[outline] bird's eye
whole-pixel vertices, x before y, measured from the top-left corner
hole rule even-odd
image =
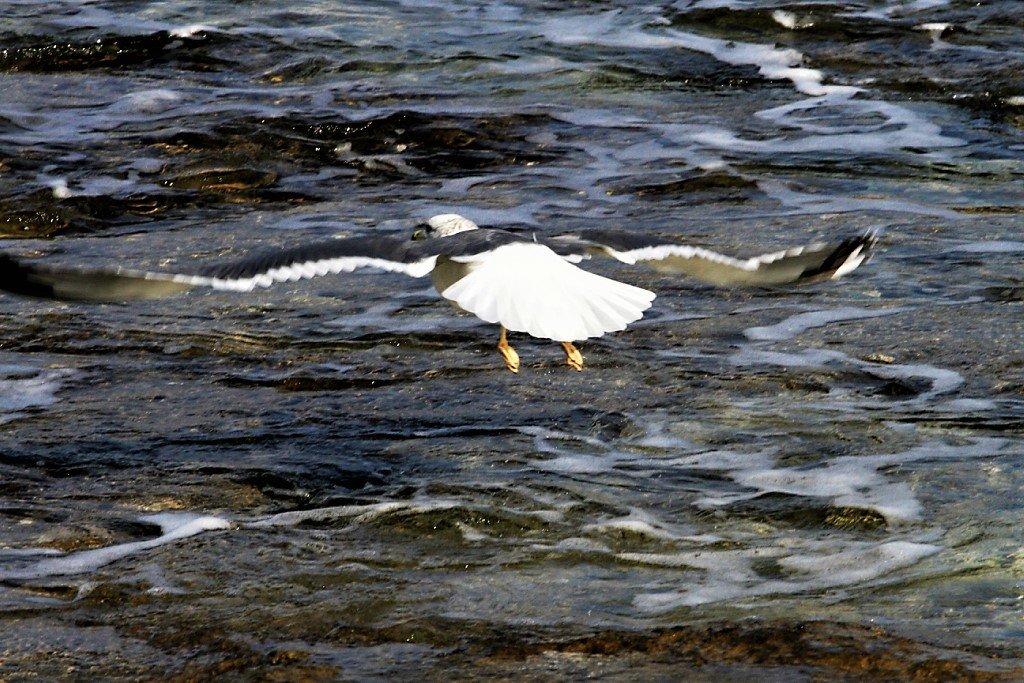
[[[429,234],[430,230],[429,225],[421,224],[414,230],[412,234],[411,239],[415,241],[423,240],[427,238]]]

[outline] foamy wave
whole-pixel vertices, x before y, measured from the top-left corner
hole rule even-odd
[[[760,111],[758,117],[772,122],[785,129],[797,129],[808,134],[805,138],[782,137],[763,140],[748,140],[730,139],[723,141],[729,148],[762,153],[796,153],[845,151],[856,154],[891,153],[893,149],[910,148],[931,150],[962,146],[966,143],[961,139],[944,135],[940,126],[929,121],[906,106],[880,100],[857,98],[864,93],[860,88],[836,86],[820,96]]]
[[[872,211],[883,212],[906,213],[962,220],[964,215],[940,206],[932,206],[899,198],[886,199],[846,196],[833,192],[813,193],[796,189],[776,179],[756,179],[758,188],[768,197],[777,201],[784,207],[795,209],[801,213],[824,214],[852,213]]]
[[[126,95],[112,106],[117,107],[129,112],[140,112],[151,114],[165,112],[180,103],[184,98],[181,93],[173,90],[160,88],[137,91]]]
[[[436,499],[424,502],[385,502],[361,505],[337,506],[279,513],[246,525],[255,528],[262,528],[282,526],[293,526],[308,522],[325,523],[344,520],[354,523],[366,523],[384,516],[397,513],[413,514],[454,509],[463,506],[461,501]]]
[[[914,469],[914,463],[957,462],[1007,456],[1015,452],[1012,441],[1000,438],[979,438],[968,441],[933,439],[889,453],[840,456],[789,465],[780,459],[780,449],[772,444],[758,449],[740,444],[734,449],[706,449],[690,438],[700,426],[667,416],[646,416],[635,421],[643,430],[620,443],[529,426],[519,430],[533,436],[541,458],[532,463],[535,468],[577,479],[581,473],[598,482],[653,482],[684,474],[696,481],[710,480],[716,482],[686,503],[697,508],[724,511],[712,534],[703,533],[699,523],[681,525],[661,512],[635,507],[620,516],[611,515],[581,524],[577,533],[569,542],[536,545],[537,552],[609,554],[607,548],[624,537],[659,548],[655,551],[611,552],[620,561],[680,570],[677,580],[664,578],[663,590],[648,588],[634,598],[635,607],[648,613],[729,600],[735,606],[769,595],[788,595],[901,580],[906,570],[944,549],[937,541],[943,530],[925,527],[928,516],[911,480],[894,473],[894,467]],[[753,530],[741,517],[735,525],[729,523],[728,509],[781,495],[802,499],[811,507],[873,511],[885,520],[886,539],[875,541],[847,540],[841,534],[789,529],[769,534]],[[906,366],[888,370],[893,373],[911,372],[934,379],[936,393],[959,384],[959,376],[936,369]],[[841,353],[810,350],[796,359],[807,365],[850,361]]]
[[[916,564],[943,549],[938,545],[910,541],[893,541],[881,543],[854,542],[844,543],[837,552],[833,543],[813,542],[795,543],[793,547],[755,548],[731,551],[706,550],[669,554],[624,553],[617,556],[622,560],[644,564],[695,569],[700,574],[696,577],[687,576],[683,589],[642,593],[635,598],[634,603],[642,611],[655,612],[728,600],[741,607],[743,600],[769,595],[791,594],[863,584]],[[786,578],[766,578],[757,568],[757,564],[772,560]]]
[[[995,240],[991,241],[983,241],[973,242],[958,246],[948,250],[954,252],[981,253],[1017,253],[1024,252],[1024,242],[1004,240]]]
[[[797,352],[784,352],[745,348],[733,354],[730,359],[735,364],[740,366],[767,365],[802,368],[823,369],[830,365],[843,364],[854,367],[865,374],[884,379],[923,379],[931,383],[931,388],[918,394],[909,400],[917,402],[924,402],[943,394],[949,394],[964,384],[964,377],[955,371],[924,364],[916,364],[878,363],[852,358],[840,352],[814,349],[809,349]]]
[[[79,196],[90,197],[112,195],[127,195],[138,191],[143,187],[138,181],[137,174],[131,172],[127,178],[101,175],[97,175],[77,180],[73,189],[69,184],[67,179],[62,177],[56,178],[45,174],[38,177],[38,183],[50,187],[56,199],[66,199]]]
[[[823,86],[823,72],[801,66],[803,55],[792,49],[714,38],[677,30],[649,30],[642,26],[624,27],[618,22],[620,11],[612,11],[596,16],[576,16],[557,19],[547,23],[543,30],[548,40],[560,44],[574,45],[587,44],[621,48],[662,49],[680,48],[711,55],[718,60],[731,65],[755,66],[765,78],[791,81],[800,92],[812,95],[821,95],[835,91],[835,86]]]
[[[555,458],[533,461],[534,468],[570,476],[615,473],[636,478],[655,477],[682,470],[720,473],[736,484],[732,489],[719,487],[693,501],[694,506],[707,509],[722,507],[757,498],[765,494],[784,494],[828,501],[828,505],[876,511],[891,524],[897,525],[922,520],[922,507],[910,484],[887,475],[887,467],[923,460],[980,458],[1001,454],[1007,446],[1007,440],[991,438],[978,439],[966,444],[951,445],[939,440],[931,441],[911,449],[889,454],[844,456],[817,463],[788,467],[776,464],[778,448],[768,447],[760,450],[740,449],[701,449],[689,440],[674,435],[669,423],[647,419],[643,434],[618,447],[591,437],[572,437],[547,430],[531,430],[535,437],[537,450]],[[654,537],[681,539],[696,531],[679,529],[644,510],[633,510],[629,516],[590,523],[585,531],[605,531],[616,529]],[[932,391],[945,390],[961,379],[936,372],[938,387]],[[817,360],[832,356],[821,355]]]
[[[932,150],[963,146],[964,140],[943,135],[940,128],[904,108],[877,101],[861,101],[849,99],[854,93],[843,93],[842,97],[821,98],[757,113],[764,118],[775,118],[774,122],[781,128],[792,127],[792,117],[784,114],[789,111],[810,107],[839,106],[852,110],[846,115],[853,117],[873,112],[885,115],[886,121],[858,131],[850,131],[840,128],[833,130],[805,122],[799,127],[809,134],[802,136],[781,136],[764,139],[745,139],[728,130],[710,128],[695,135],[694,140],[704,145],[720,149],[770,155],[845,152],[852,155],[891,154],[893,150],[911,148]]]
[[[524,433],[534,437],[536,450],[555,457],[535,462],[535,468],[567,474],[594,474],[609,471],[615,467],[619,459],[610,445],[597,438],[560,432],[543,428],[526,426],[519,429]]]
[[[826,499],[834,507],[848,507],[876,511],[891,523],[916,521],[921,518],[921,505],[908,484],[888,478],[881,470],[894,463],[893,456],[849,456],[806,467],[767,467],[745,465],[728,471],[728,476],[745,490],[700,499],[695,503],[702,508],[720,507],[774,493]]]
[[[693,533],[690,529],[683,530],[674,525],[666,523],[648,512],[634,508],[629,516],[605,520],[583,526],[582,531],[589,533],[604,534],[612,533],[617,534],[628,533],[653,539],[670,540],[680,540]]]
[[[31,409],[52,405],[58,401],[57,393],[72,371],[64,369],[42,369],[29,366],[15,365],[0,365],[0,424],[22,417]]]
[[[843,16],[858,17],[885,20],[926,10],[949,5],[949,0],[907,0],[903,2],[885,2],[882,7],[845,12]]]
[[[161,513],[140,518],[142,522],[159,525],[162,535],[154,539],[132,542],[90,550],[53,556],[11,569],[0,568],[0,580],[31,580],[49,577],[86,574],[129,556],[205,532],[231,528],[232,524],[225,518],[192,514]]]
[[[793,102],[756,112],[757,117],[772,124],[780,132],[773,136],[747,136],[718,122],[682,123],[644,122],[648,129],[662,132],[663,141],[644,141],[617,151],[598,165],[605,167],[589,176],[585,195],[610,201],[593,193],[601,180],[622,175],[621,162],[640,161],[649,164],[662,160],[703,169],[730,168],[719,154],[794,155],[845,155],[853,159],[870,155],[890,156],[899,150],[948,160],[952,149],[965,146],[965,141],[948,133],[913,106],[877,99],[860,86],[828,84],[825,72],[804,65],[804,55],[796,50],[769,45],[721,39],[664,27],[665,22],[646,13],[634,18],[618,10],[595,15],[562,17],[545,23],[539,28],[549,41],[564,45],[590,45],[661,50],[683,49],[709,55],[725,64],[754,67],[765,78],[789,81],[803,97]],[[812,214],[867,211],[881,211],[959,218],[958,214],[940,206],[932,206],[899,198],[867,198],[853,194],[844,196],[833,191],[820,194],[805,192],[780,180],[764,179],[731,169],[737,176],[753,180],[762,191],[788,208]],[[552,113],[556,117],[582,126],[627,127],[637,124],[618,112],[582,111]],[[777,11],[775,20],[792,28],[801,26],[793,13]]]
[[[898,307],[886,309],[868,309],[852,307],[846,307],[837,309],[806,312],[788,318],[774,325],[747,328],[743,334],[752,341],[779,341],[792,339],[812,329],[823,327],[837,322],[882,317],[899,313],[908,309]]]
[[[202,24],[191,24],[193,25],[184,26],[172,29],[169,34],[177,38],[191,38],[198,34],[205,32],[212,32],[217,30],[214,26]]]

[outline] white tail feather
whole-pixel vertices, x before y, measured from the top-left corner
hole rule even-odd
[[[601,336],[608,332],[621,330],[642,316],[655,297],[652,292],[591,273],[572,265],[543,245],[532,243],[515,243],[500,247],[472,263],[473,267],[468,274],[441,292],[442,296],[488,322],[501,324],[511,331],[525,332],[533,336],[558,341],[573,341]]]

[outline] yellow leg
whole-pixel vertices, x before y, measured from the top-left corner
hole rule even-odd
[[[583,371],[583,357],[580,351],[570,342],[560,342],[566,354],[566,361],[568,365],[578,371]]]
[[[497,347],[505,362],[509,370],[514,373],[518,373],[520,364],[520,360],[516,351],[508,343],[506,337],[506,329],[502,325],[501,328],[499,342]]]

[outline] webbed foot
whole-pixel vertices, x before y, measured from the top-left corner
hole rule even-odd
[[[566,354],[566,361],[568,365],[578,371],[583,371],[583,357],[580,351],[570,342],[560,342]]]
[[[519,356],[515,349],[508,344],[506,337],[506,330],[502,325],[499,341],[497,348],[509,370],[514,373],[518,373],[520,365],[520,361]]]

